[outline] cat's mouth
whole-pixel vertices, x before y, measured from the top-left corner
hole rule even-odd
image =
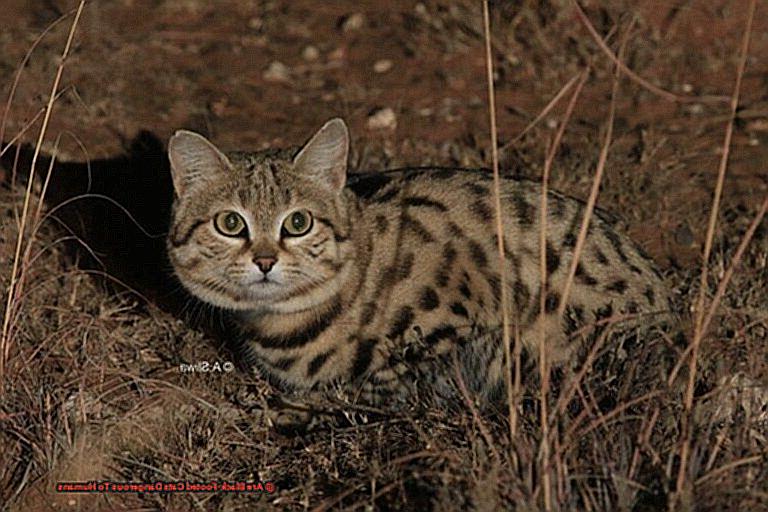
[[[271,285],[273,286],[283,284],[273,277],[271,279],[268,275],[264,275],[264,276],[251,280],[245,284],[245,287],[256,286],[267,286]]]

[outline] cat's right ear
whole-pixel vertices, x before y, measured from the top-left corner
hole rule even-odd
[[[232,166],[224,154],[202,135],[188,130],[178,130],[170,139],[168,145],[168,151],[174,188],[178,196],[182,196],[187,189],[196,182],[209,181],[217,175],[228,170]]]

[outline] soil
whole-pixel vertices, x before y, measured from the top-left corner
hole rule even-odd
[[[115,156],[142,130],[148,130],[164,141],[179,127],[202,131],[223,147],[240,149],[299,144],[329,117],[340,116],[349,122],[355,143],[355,167],[377,169],[379,162],[367,162],[367,153],[383,148],[387,165],[411,165],[425,161],[447,165],[466,158],[449,150],[452,142],[479,151],[474,163],[488,165],[488,117],[481,16],[474,4],[463,2],[237,2],[134,2],[87,3],[65,72],[44,148],[50,150],[58,133],[63,136],[59,159],[81,161]],[[637,233],[655,256],[694,262],[699,251],[676,246],[670,236],[685,221],[700,244],[706,215],[728,113],[727,101],[694,101],[709,96],[729,97],[733,89],[738,50],[745,21],[745,2],[713,2],[706,5],[675,6],[647,1],[615,3],[609,8],[595,9],[597,29],[606,32],[634,16],[639,20],[629,38],[627,63],[643,78],[693,102],[670,102],[625,80],[618,99],[613,169],[652,151],[652,161],[645,164],[655,181],[642,196],[633,196],[636,205],[654,204],[661,194],[683,211],[674,211],[674,220],[657,218],[652,233]],[[576,111],[567,150],[577,150],[592,169],[610,96],[612,71],[571,8],[556,2],[521,8],[513,3],[494,8],[497,112],[500,144],[506,148],[568,80],[580,73],[589,58],[597,63]],[[752,206],[766,187],[765,115],[767,62],[760,58],[767,49],[768,20],[756,17],[749,62],[741,90],[740,117],[732,149],[728,193]],[[5,122],[7,135],[16,135],[45,103],[71,21],[70,15],[41,40],[25,69]],[[35,3],[5,0],[6,18],[15,22],[1,33],[1,67],[8,85],[31,44],[48,25],[76,7],[76,3],[51,1]],[[526,172],[536,176],[544,148],[539,142],[553,133],[564,104],[534,130],[523,163],[507,154],[506,167],[523,164]],[[369,115],[385,107],[395,111],[396,128],[373,130],[366,128]],[[668,193],[668,175],[674,173],[675,195],[656,193],[655,186]],[[555,174],[565,174],[579,163],[561,163]],[[389,61],[392,67],[381,74],[374,69],[379,61]],[[25,142],[36,141],[37,126],[20,138]],[[583,196],[585,185],[573,191]]]
[[[84,201],[73,213],[105,223],[78,231],[105,266],[80,263],[94,255],[57,244],[68,233],[52,220],[39,229],[24,283],[27,293],[13,317],[15,334],[7,348],[0,421],[9,452],[0,457],[0,501],[17,510],[135,507],[218,509],[402,508],[496,507],[514,501],[541,504],[531,476],[495,465],[473,418],[380,420],[302,438],[282,438],[254,419],[253,408],[275,390],[241,371],[202,378],[179,373],[179,363],[231,358],[209,326],[188,327],[179,305],[162,299],[170,293],[161,275],[162,237],[148,237],[115,207]],[[48,206],[94,187],[122,204],[150,234],[161,234],[169,200],[166,177],[146,174],[163,168],[162,145],[177,128],[199,130],[228,151],[300,144],[330,117],[342,116],[352,129],[352,172],[420,165],[490,167],[488,99],[481,7],[476,1],[291,1],[118,0],[84,5],[41,150],[66,164],[52,182]],[[623,74],[618,91],[613,139],[598,204],[619,217],[624,229],[657,260],[684,302],[694,294],[734,85],[749,1],[674,2],[617,0],[582,2],[587,17],[614,53],[625,38],[624,62],[636,75],[676,97],[670,100]],[[552,187],[584,199],[588,195],[608,119],[614,68],[568,0],[491,2],[498,135],[503,172],[539,179],[546,150],[560,124],[570,93],[520,137],[563,86],[589,66],[590,72],[554,163]],[[2,142],[34,144],[77,4],[74,0],[2,0],[0,43],[0,89],[6,98],[19,78],[0,130]],[[768,11],[758,2],[742,84],[711,264],[712,293],[768,189]],[[763,222],[736,278],[705,353],[722,361],[706,370],[710,392],[723,374],[742,373],[768,387],[766,340],[768,312],[768,236]],[[716,468],[766,453],[767,445],[752,438],[745,418],[716,445],[702,440],[701,453],[713,458],[692,465],[690,497],[704,504],[726,503],[738,495],[746,506],[767,508],[766,467],[746,464],[700,480]],[[216,479],[275,481],[277,492],[263,496],[214,493],[64,494],[53,491],[57,481],[201,481]],[[24,183],[12,173],[12,148],[4,157],[0,177],[15,183],[1,189],[0,271],[4,291],[10,282]],[[559,493],[560,508],[591,500],[596,508],[617,506],[627,489],[615,483],[602,498]],[[84,185],[86,162],[94,162],[94,182]],[[647,495],[669,497],[669,481]],[[674,478],[658,459],[659,481]],[[106,272],[114,278],[109,285],[92,275]],[[31,160],[28,148],[21,151],[22,163]],[[505,440],[503,428],[490,434]],[[593,460],[617,462],[612,455]]]

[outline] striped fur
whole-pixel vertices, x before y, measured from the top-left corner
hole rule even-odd
[[[172,140],[170,151],[177,193],[168,248],[173,266],[182,283],[201,300],[233,311],[246,343],[260,369],[288,388],[319,389],[341,382],[355,395],[362,387],[364,399],[376,402],[407,398],[426,382],[450,381],[450,375],[429,375],[442,367],[435,364],[457,348],[462,349],[464,377],[474,391],[489,398],[503,390],[504,352],[500,342],[501,286],[490,178],[488,171],[456,169],[408,169],[361,177],[344,187],[348,138],[343,122],[333,119],[301,150],[222,154],[208,142],[185,133]],[[548,198],[546,315],[540,316],[539,252],[540,188],[535,182],[503,179],[502,186],[506,275],[512,303],[510,314],[519,326],[524,347],[531,349],[538,341],[539,326],[545,328],[551,361],[556,365],[568,362],[578,341],[571,334],[595,323],[607,314],[635,316],[633,325],[650,324],[668,310],[668,292],[651,260],[601,215],[594,216],[563,319],[556,316],[584,209],[583,203],[551,191]],[[238,237],[221,236],[213,223],[218,212],[232,210],[244,217],[248,232]],[[312,212],[313,226],[305,236],[285,236],[279,226],[297,208]],[[258,283],[254,255],[269,253],[277,257],[271,281]]]

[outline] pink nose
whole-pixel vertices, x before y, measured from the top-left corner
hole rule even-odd
[[[256,257],[253,261],[264,274],[268,273],[272,269],[276,262],[276,258],[268,257]]]

